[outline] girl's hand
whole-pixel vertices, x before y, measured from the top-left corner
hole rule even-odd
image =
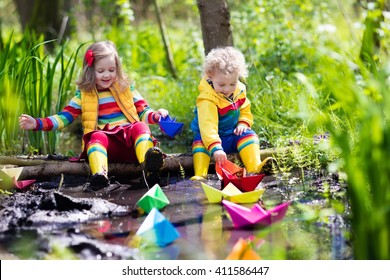
[[[19,125],[21,129],[30,130],[35,129],[36,127],[36,120],[32,117],[26,114],[22,114],[19,118]]]
[[[218,150],[213,153],[213,154],[216,164],[217,164],[221,167],[223,167],[226,161],[227,161],[227,157],[226,153],[222,150]]]
[[[246,132],[249,128],[247,126],[243,125],[239,125],[235,128],[234,133],[236,135],[242,135],[242,133]]]
[[[156,119],[160,119],[162,117],[164,118],[169,115],[169,112],[166,110],[161,108],[159,109],[155,112],[155,115]]]

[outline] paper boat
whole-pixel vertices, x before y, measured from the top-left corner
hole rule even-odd
[[[170,203],[168,199],[161,188],[158,184],[155,184],[154,186],[143,195],[137,203],[137,205],[141,208],[146,212],[149,213],[154,207],[160,210]]]
[[[245,169],[239,166],[228,160],[227,161],[226,160],[223,168],[229,173],[229,174],[238,176],[242,176],[245,171]],[[222,171],[221,167],[218,165],[215,166],[217,175],[220,180],[223,180]]]
[[[30,186],[37,181],[35,179],[31,179],[29,180],[24,180],[18,181],[14,180],[14,184],[17,189],[24,190]]]
[[[231,253],[227,256],[226,260],[260,260],[261,258],[252,248],[250,244],[251,242],[250,240],[246,240],[242,238],[240,238],[233,247]]]
[[[0,170],[0,186],[2,186],[6,189],[8,189],[14,187],[18,189],[23,190],[30,186],[31,185],[36,181],[35,179],[18,181],[18,179],[23,169],[23,167],[18,167],[14,168],[4,168]]]
[[[263,193],[264,193],[265,189],[260,189],[242,193],[236,186],[231,183],[228,184],[222,191],[208,185],[202,182],[201,181],[201,185],[205,193],[209,203],[220,203],[223,199],[228,200],[235,203],[254,203],[258,201]]]
[[[140,236],[145,240],[149,242],[153,243],[161,247],[163,247],[171,243],[175,240],[180,237],[180,235],[171,222],[166,219],[158,210],[157,208],[153,208],[145,219],[136,233],[136,235]]]
[[[159,122],[160,130],[172,138],[174,138],[177,134],[181,133],[183,129],[184,123],[178,122],[176,122],[176,118],[172,119],[169,115],[164,118],[161,118]]]
[[[250,176],[246,176],[246,169],[242,168],[227,160],[223,168],[216,164],[216,172],[218,176],[223,182],[223,189],[230,183],[234,184],[240,191],[246,192],[253,191],[262,180],[265,176],[265,174],[259,174]]]
[[[265,226],[269,225],[273,223],[281,220],[285,215],[288,209],[290,202],[286,202],[281,204],[270,210],[263,209],[260,205],[256,204],[251,208],[248,208],[223,199],[222,203],[229,214],[235,228],[238,228],[252,226],[257,224]]]

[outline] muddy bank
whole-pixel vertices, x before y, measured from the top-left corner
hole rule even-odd
[[[17,255],[24,248],[19,248],[18,243],[24,243],[29,241],[34,250],[31,250],[32,258],[40,258],[46,254],[50,254],[54,244],[60,244],[73,250],[76,254],[80,254],[84,258],[91,258],[96,259],[99,255],[103,258],[111,258],[118,259],[129,258],[134,254],[130,248],[124,248],[99,242],[94,238],[83,233],[78,228],[79,225],[86,222],[104,218],[112,219],[114,217],[129,215],[129,207],[113,203],[103,198],[95,197],[76,198],[65,194],[61,191],[57,190],[46,190],[33,187],[32,189],[26,192],[16,193],[10,196],[1,195],[0,225],[0,238],[3,250],[11,251],[15,250]]]
[[[50,181],[37,182],[28,190],[24,192],[16,192],[11,195],[0,195],[0,253],[1,259],[20,258],[34,259],[49,258],[54,254],[57,247],[69,249],[72,253],[68,257],[82,259],[137,259],[142,255],[137,248],[132,248],[126,244],[118,244],[112,239],[132,238],[145,217],[136,206],[137,201],[148,190],[139,184],[139,179],[132,184],[118,182],[114,180],[107,188],[96,192],[90,191],[85,183],[88,178],[67,176],[61,178],[57,176]],[[194,187],[195,182],[174,178],[163,178],[164,190],[170,198],[170,204],[171,210],[165,213],[173,223],[182,224],[191,220],[190,216],[195,212],[197,217],[202,215],[202,210],[199,206],[197,211],[192,211],[191,215],[185,211],[176,211],[192,201],[201,206],[205,197],[199,187]],[[186,183],[181,185],[176,183],[180,180]],[[176,244],[168,247],[175,248]],[[26,243],[30,246],[20,245]]]

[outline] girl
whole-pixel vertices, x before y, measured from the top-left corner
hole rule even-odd
[[[76,83],[78,88],[74,96],[63,110],[55,115],[43,118],[34,118],[28,115],[24,114],[19,117],[19,124],[22,129],[51,131],[64,128],[81,115],[83,129],[82,150],[80,158],[88,159],[92,175],[89,186],[94,190],[98,190],[107,186],[109,182],[108,177],[108,162],[124,162],[128,163],[137,161],[142,164],[146,172],[147,185],[153,185],[158,182],[158,172],[163,164],[163,156],[161,151],[155,147],[157,141],[152,136],[148,124],[154,124],[159,122],[160,118],[168,116],[168,111],[164,109],[153,111],[140,94],[128,80],[122,69],[121,63],[115,45],[110,41],[100,41],[89,46],[84,57],[82,75]]]
[[[190,179],[195,180],[201,180],[207,177],[211,154],[214,158],[217,165],[223,166],[227,158],[226,154],[238,152],[243,163],[248,173],[260,173],[262,166],[260,155],[259,140],[257,134],[250,128],[253,123],[253,117],[250,108],[250,103],[247,97],[245,85],[239,81],[240,77],[244,78],[248,76],[248,72],[244,57],[242,53],[233,47],[224,47],[211,50],[205,59],[204,68],[204,77],[202,78],[198,87],[200,93],[196,100],[195,117],[190,125],[195,134],[192,149],[195,175]]]

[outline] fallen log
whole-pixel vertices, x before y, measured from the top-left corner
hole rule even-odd
[[[19,178],[20,180],[31,179],[35,179],[45,177],[57,176],[62,174],[69,175],[89,176],[90,174],[89,164],[84,161],[71,162],[68,157],[58,156],[42,156],[33,158],[21,157],[14,157],[0,156],[0,166],[11,165],[24,168]],[[177,172],[181,170],[193,172],[193,161],[192,154],[167,154],[162,172],[162,173]],[[108,171],[110,176],[125,176],[136,177],[141,175],[142,171],[139,164],[111,163],[110,162]],[[281,149],[265,149],[261,151],[261,158],[272,157],[281,152]],[[232,161],[240,160],[239,155],[237,154],[229,154],[228,159]],[[211,160],[210,165],[216,164]]]

